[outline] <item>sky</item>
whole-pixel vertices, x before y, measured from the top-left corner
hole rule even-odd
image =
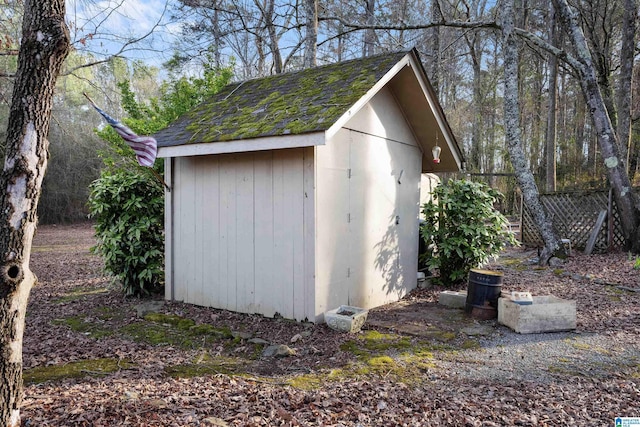
[[[169,4],[172,0],[67,0],[67,22],[70,28],[75,48],[81,51],[91,53],[100,58],[118,53],[130,59],[140,59],[150,64],[159,66],[165,61],[171,57],[172,51],[171,44],[179,30],[179,25],[168,23],[170,17]],[[153,34],[141,41],[127,46],[127,42],[143,37],[153,30]]]

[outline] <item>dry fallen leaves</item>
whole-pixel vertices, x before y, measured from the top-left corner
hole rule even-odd
[[[251,359],[246,377],[212,372],[191,378],[173,378],[165,374],[164,368],[229,354],[243,355],[251,352],[253,347],[245,342],[230,347],[228,343],[204,343],[205,348],[183,349],[170,345],[152,346],[118,334],[93,337],[90,329],[84,332],[71,330],[63,321],[74,316],[86,326],[100,324],[115,328],[138,321],[134,307],[140,301],[123,298],[101,273],[100,260],[87,252],[93,241],[90,225],[72,226],[44,226],[39,229],[32,264],[40,280],[31,297],[24,347],[25,368],[53,365],[105,357],[130,362],[112,373],[26,386],[22,421],[28,426],[504,426],[611,425],[615,416],[638,416],[640,360],[630,363],[628,370],[595,378],[588,373],[562,373],[539,380],[496,380],[488,377],[470,380],[439,364],[437,351],[433,367],[425,368],[422,380],[402,379],[386,374],[354,375],[322,383],[319,389],[304,390],[285,385],[288,378],[303,374],[327,374],[357,360],[353,354],[340,350],[340,345],[351,338],[320,325],[313,326],[174,303],[167,304],[164,310],[203,323],[228,326],[232,331],[245,331],[269,343],[296,344],[297,356],[275,360]],[[578,305],[578,329],[581,334],[606,334],[613,345],[638,348],[640,332],[640,293],[617,288],[640,289],[639,274],[626,254],[573,256],[559,269],[540,269],[522,262],[501,262],[490,267],[505,270],[505,288],[575,299]],[[437,289],[420,290],[406,297],[406,303],[428,308],[437,298]],[[507,253],[506,260],[526,260],[534,255],[519,249]],[[394,312],[383,307],[370,313],[370,318],[392,318]],[[478,363],[461,354],[451,354],[452,365]],[[115,312],[123,314],[119,318],[107,316]]]

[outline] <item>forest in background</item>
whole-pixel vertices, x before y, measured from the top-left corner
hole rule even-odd
[[[118,53],[104,57],[91,50],[91,45],[110,31],[96,22],[87,36],[77,38],[57,86],[50,136],[50,161],[39,209],[40,221],[51,223],[70,222],[85,218],[89,183],[98,177],[101,166],[100,152],[109,148],[94,132],[103,123],[81,94],[85,91],[115,117],[126,118],[117,84],[125,80],[141,102],[158,97],[163,83],[184,75],[196,75],[206,67],[233,67],[236,81],[364,56],[416,47],[466,159],[466,171],[476,179],[484,179],[515,201],[516,179],[489,174],[512,172],[506,147],[503,108],[502,34],[496,27],[500,3],[483,0],[439,1],[409,0],[316,1],[312,0],[183,0],[169,3],[167,13],[172,23],[180,25],[181,33],[171,48],[177,53],[161,67],[133,59],[132,49],[145,49],[143,37]],[[526,160],[541,191],[607,188],[607,176],[591,119],[574,71],[556,58],[529,43],[520,42],[520,115]],[[640,130],[640,70],[633,60],[631,89],[625,87],[624,55],[637,55],[637,33],[630,35],[625,25],[625,10],[632,6],[637,21],[637,7],[634,1],[622,0],[571,1],[579,16],[598,74],[598,81],[614,127],[627,125],[631,131],[628,144],[619,144],[628,155],[629,174],[636,186],[639,182]],[[0,142],[4,140],[19,38],[22,1],[0,1]],[[517,2],[516,25],[568,52],[572,48],[548,1],[526,0]],[[311,9],[317,8],[317,33],[306,31]],[[451,26],[450,22],[474,22],[475,26]]]

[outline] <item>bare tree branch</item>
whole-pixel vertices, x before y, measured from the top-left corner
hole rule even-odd
[[[397,25],[375,24],[358,24],[347,21],[341,17],[337,16],[324,16],[319,17],[319,21],[335,21],[350,29],[348,32],[371,29],[376,30],[389,30],[402,31],[427,29],[439,26],[458,28],[479,29],[483,28],[496,29],[500,29],[499,24],[495,21],[449,21],[443,20],[439,22],[430,22],[410,25],[406,24]]]
[[[81,69],[91,67],[108,62],[116,58],[125,58],[127,53],[135,51],[142,51],[161,52],[161,50],[140,47],[139,44],[157,33],[159,29],[165,25],[162,22],[168,10],[168,4],[165,4],[160,16],[149,30],[145,33],[139,36],[131,38],[124,38],[110,32],[103,32],[99,30],[105,27],[109,18],[112,17],[125,2],[125,0],[121,0],[118,4],[112,8],[103,16],[98,20],[98,14],[88,20],[97,20],[93,31],[81,38],[73,42],[77,49],[99,56],[102,54],[88,49],[82,49],[77,46],[80,44],[85,45],[87,38],[92,40],[105,38],[120,44],[117,51],[106,56],[106,57],[64,70],[60,75],[65,76],[70,75]]]

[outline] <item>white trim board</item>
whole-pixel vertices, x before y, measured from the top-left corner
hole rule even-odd
[[[325,131],[311,133],[292,135],[279,135],[259,138],[219,142],[189,144],[174,146],[158,147],[158,158],[164,158],[194,156],[216,154],[236,153],[245,152],[317,146],[325,144]]]

